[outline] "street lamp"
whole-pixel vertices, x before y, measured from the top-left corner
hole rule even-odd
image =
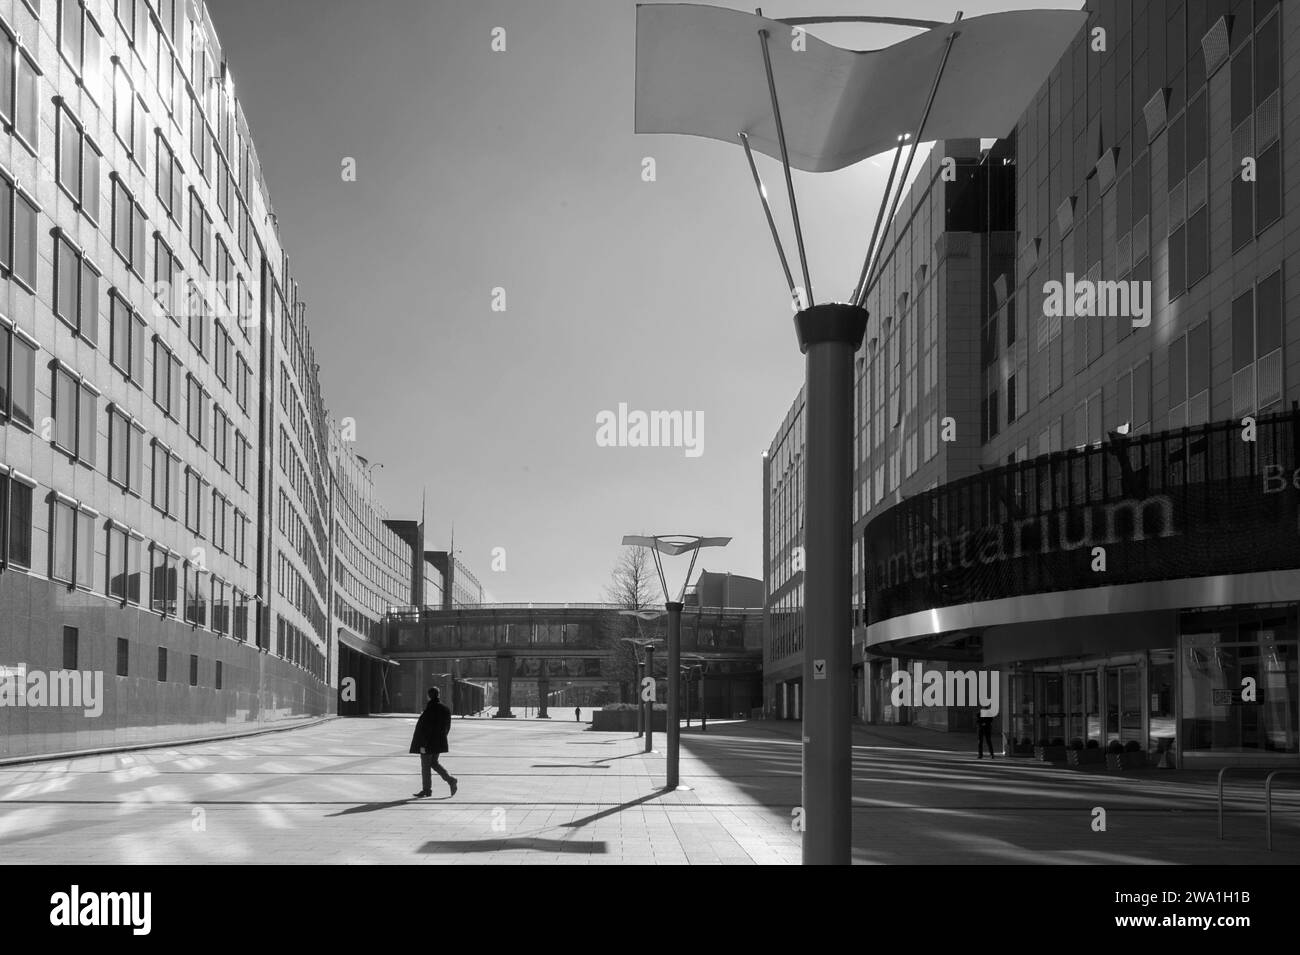
[[[637,5],[635,132],[689,134],[743,146],[791,295],[800,350],[805,356],[806,497],[803,770],[804,864],[848,864],[851,860],[851,806],[852,460],[853,356],[862,343],[869,317],[864,305],[886,270],[888,231],[918,145],[924,140],[997,137],[1009,132],[1086,20],[1087,11],[1035,10],[991,14],[947,25],[880,17],[807,17],[785,22],[713,6],[685,4]],[[790,168],[819,173],[842,168],[894,148],[894,163],[859,279],[847,301],[815,305]],[[835,20],[925,27],[925,32],[881,49],[858,51],[838,48],[804,32],[800,24]],[[753,156],[753,149],[782,161],[804,286],[796,287]],[[884,211],[905,144],[911,150],[888,215]]]
[[[704,537],[696,535],[656,535],[651,537],[630,535],[623,537],[623,545],[650,548],[664,592],[669,621],[667,673],[668,677],[667,726],[668,746],[665,789],[679,789],[679,762],[680,740],[679,707],[680,700],[679,683],[682,601],[700,550],[705,547],[723,547],[731,541],[729,537]],[[691,560],[677,598],[673,600],[663,569],[662,555],[677,556],[690,552]]]
[[[654,659],[655,645],[653,641],[644,641],[639,644],[629,638],[622,638],[635,646],[640,645],[645,653],[645,662],[638,660],[638,670],[636,690],[638,721],[638,738],[641,734],[644,726],[645,743],[644,752],[650,754],[653,750],[653,706],[655,693],[651,692],[649,699],[642,700],[642,684],[647,675],[655,686]],[[638,633],[641,634],[641,622],[652,620],[664,616],[665,611],[655,610],[620,610],[619,615],[636,617]]]

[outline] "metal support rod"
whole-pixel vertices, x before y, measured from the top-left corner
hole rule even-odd
[[[801,307],[811,307],[814,303],[803,238],[797,207],[784,131],[774,80],[768,43],[769,34],[767,30],[758,30],[771,100],[774,120],[781,154],[796,239],[804,283],[805,301],[798,303]]]
[[[869,267],[873,259],[873,255],[887,204],[892,193],[894,180],[907,135],[903,134],[899,136],[885,190],[882,195],[881,202],[873,228],[869,244],[857,284],[854,289],[850,302],[856,304],[861,304],[861,291],[865,286]]]
[[[680,668],[681,621],[683,604],[676,601],[666,603],[668,614],[668,632],[667,687],[668,693],[666,721],[667,743],[666,790],[676,789],[679,783],[680,731],[679,717],[681,673]]]
[[[782,18],[777,21],[792,26],[805,24],[852,23],[868,23],[920,27],[927,29],[944,25],[942,21],[936,21],[912,18],[877,16],[851,16],[797,17]]]
[[[765,187],[758,172],[749,143],[747,134],[743,132],[738,134],[745,151],[760,199],[793,300],[796,295],[796,286],[781,242],[768,199]]]
[[[929,93],[925,107],[910,149],[901,180],[886,220],[886,225],[893,220],[897,206],[907,182],[908,175],[932,108],[950,52],[959,32],[954,29],[949,35]],[[867,284],[863,287],[859,298],[854,304],[862,304],[874,286],[877,267],[883,258],[879,251],[872,261]],[[957,24],[964,15],[959,10],[954,18],[953,25]]]

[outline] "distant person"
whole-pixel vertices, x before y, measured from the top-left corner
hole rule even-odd
[[[580,712],[580,708],[576,706],[574,711],[575,715],[575,721],[581,722]]]
[[[986,742],[988,747],[990,760],[996,757],[994,751],[992,740],[993,717],[980,715],[977,719],[978,741],[978,750],[979,754],[978,758],[982,759],[984,746]]]
[[[451,711],[439,701],[440,691],[435,687],[428,690],[428,702],[416,725],[410,746],[410,754],[420,754],[421,764],[422,790],[414,794],[415,799],[431,796],[431,770],[435,770],[448,785],[452,796],[457,792],[458,780],[450,775],[441,765],[438,758],[440,754],[448,752],[448,734],[451,723]]]

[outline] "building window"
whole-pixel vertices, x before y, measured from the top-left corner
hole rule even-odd
[[[251,369],[243,356],[236,353],[236,401],[241,411],[248,414],[248,403],[251,378]]]
[[[193,687],[198,685],[198,678],[199,660],[197,655],[190,654],[189,686]]]
[[[155,543],[152,548],[151,571],[151,610],[164,615],[175,615],[177,599],[177,573],[178,561],[176,556],[160,544]]]
[[[229,418],[219,406],[215,406],[212,453],[216,463],[224,470],[229,470],[227,449],[229,444],[230,428]]]
[[[142,493],[143,475],[143,445],[144,431],[129,415],[116,406],[109,406],[109,479],[123,489],[138,494]]]
[[[142,208],[136,204],[131,194],[117,174],[113,172],[113,226],[112,237],[114,249],[137,276],[143,279],[146,274],[145,224],[146,216]]]
[[[174,518],[180,518],[180,460],[164,445],[155,439],[153,446],[151,503],[153,507],[165,514]]]
[[[214,683],[215,689],[219,690],[222,689],[222,680],[223,676],[222,667],[222,661],[215,661],[215,668]]]
[[[236,480],[241,488],[247,488],[248,472],[248,453],[251,447],[248,441],[240,432],[236,431],[235,438],[235,466],[234,471]]]
[[[6,25],[0,22],[0,116],[14,135],[34,154],[39,150],[39,68],[25,47],[20,47]]]
[[[189,239],[190,247],[204,271],[210,271],[208,260],[208,252],[211,247],[212,237],[212,221],[205,209],[196,190],[191,186],[190,193],[190,208]]]
[[[49,578],[88,590],[93,588],[94,556],[94,527],[95,515],[91,512],[80,509],[76,503],[55,494],[51,502],[50,567]]]
[[[63,626],[63,650],[62,669],[69,671],[79,670],[78,662],[79,654],[79,633],[77,627]]]
[[[191,468],[187,468],[185,474],[186,498],[185,526],[197,536],[202,536],[202,526],[201,522],[203,481],[199,473]]]
[[[32,535],[33,515],[32,504],[33,486],[21,480],[16,473],[0,468],[0,567],[13,567],[30,569],[32,565]]]
[[[210,315],[208,304],[198,285],[192,282],[188,286],[187,302],[188,328],[189,340],[199,355],[206,359],[207,355],[207,344]]]
[[[157,680],[161,683],[167,681],[167,651],[165,647],[159,647],[157,653]]]
[[[125,638],[117,638],[116,644],[117,650],[116,675],[120,677],[125,677],[129,676],[129,641]]]
[[[113,117],[114,129],[118,139],[125,148],[131,161],[143,172],[145,167],[147,136],[147,125],[146,110],[143,100],[135,93],[129,77],[121,62],[117,62],[115,70]]]
[[[25,336],[21,331],[0,318],[0,414],[11,422],[27,428],[33,427],[34,421],[36,344]]]
[[[139,605],[141,601],[141,563],[143,547],[143,537],[120,524],[111,521],[108,526],[107,557],[107,595],[124,603]]]
[[[54,313],[91,345],[98,344],[98,296],[100,272],[60,230],[55,236],[55,256]]]
[[[111,334],[110,361],[130,381],[143,387],[145,370],[145,340],[148,333],[146,323],[129,305],[117,289],[110,291],[110,312]]]
[[[229,391],[229,368],[232,340],[221,322],[217,320],[215,324],[214,351],[214,369],[218,379],[225,388]]]
[[[155,160],[156,196],[175,224],[180,225],[184,213],[183,202],[183,171],[163,133],[160,129],[155,136],[157,146]]]
[[[187,561],[184,569],[185,585],[185,621],[197,627],[207,627],[207,607],[208,597],[206,589],[209,585],[207,571],[199,566]]]
[[[206,427],[208,418],[207,403],[207,398],[201,384],[191,375],[187,375],[187,433],[201,447],[206,446]]]
[[[75,73],[83,89],[96,101],[101,101],[103,88],[102,84],[103,64],[102,58],[103,32],[92,14],[86,10],[82,0],[58,0],[58,31],[60,51]]]
[[[53,439],[55,444],[75,459],[93,467],[96,462],[97,429],[95,420],[98,392],[64,366],[56,365],[54,372],[54,424]]]
[[[1282,323],[1282,273],[1278,270],[1235,299],[1232,304],[1232,392],[1234,417],[1267,409],[1283,398]]]
[[[155,336],[154,341],[153,396],[155,404],[160,408],[173,420],[179,421],[183,390],[183,366],[160,337]]]
[[[100,216],[100,165],[102,153],[64,104],[58,106],[57,147],[56,155],[57,163],[56,177],[60,187],[73,201],[76,207],[92,221],[98,223]]]
[[[154,318],[161,318],[164,314],[176,324],[180,324],[180,316],[186,313],[185,289],[179,284],[183,273],[179,262],[160,233],[155,233],[154,242],[155,253],[154,264]]]
[[[1209,422],[1210,345],[1209,320],[1200,323],[1171,343],[1168,350],[1169,428],[1192,427]]]
[[[5,229],[0,234],[0,270],[16,281],[28,292],[35,292],[36,283],[38,250],[38,222],[39,208],[33,200],[7,177],[0,175],[0,228]]]

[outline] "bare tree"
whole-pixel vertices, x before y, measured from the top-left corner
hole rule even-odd
[[[606,589],[607,601],[623,610],[645,610],[655,603],[661,587],[654,561],[647,548],[628,546],[620,555],[611,574],[611,580]],[[636,618],[610,613],[602,626],[603,638],[615,653],[611,662],[612,675],[620,684],[620,695],[625,703],[635,696],[635,685],[637,653],[631,644],[624,639],[644,639],[652,628]]]
[[[615,566],[606,593],[608,601],[617,605],[622,609],[643,610],[656,601],[656,594],[661,587],[653,559],[647,548],[629,546],[624,549]]]

